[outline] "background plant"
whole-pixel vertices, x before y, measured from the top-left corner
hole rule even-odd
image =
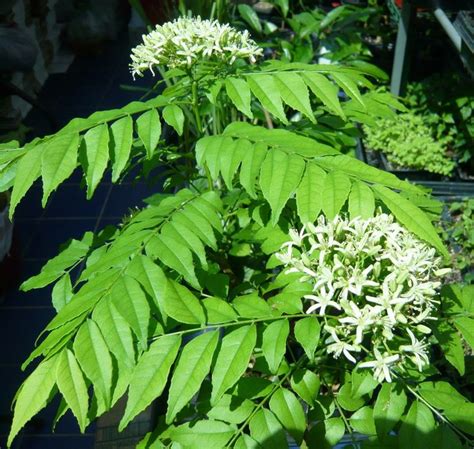
[[[473,220],[474,204],[474,199],[466,199],[462,201],[457,201],[450,204],[448,210],[448,219],[442,221],[440,228],[444,239],[447,243],[452,253],[452,262],[454,267],[461,275],[462,281],[468,284],[472,284],[474,280],[474,276],[472,272],[472,268],[474,264],[474,224]]]
[[[401,114],[394,118],[380,120],[375,127],[365,125],[366,143],[369,148],[378,151],[382,151],[387,157],[388,161],[397,168],[408,168],[427,171],[448,176],[450,175],[455,167],[454,161],[448,156],[447,150],[452,137],[448,136],[436,139],[433,138],[431,129],[424,116],[410,112]]]
[[[107,169],[111,170],[114,183],[134,163],[144,163],[144,171],[156,166],[165,166],[165,191],[147,199],[149,205],[128,215],[120,226],[72,240],[21,288],[26,291],[53,285],[52,301],[58,312],[23,367],[37,363],[14,399],[14,417],[8,445],[27,422],[58,395],[62,400],[55,421],[72,411],[82,431],[126,394],[127,404],[119,427],[121,431],[159,396],[166,400],[166,409],[160,410],[156,428],[138,447],[202,448],[287,447],[287,434],[304,447],[331,447],[346,433],[362,432],[376,448],[393,443],[422,449],[429,439],[449,442],[450,447],[466,445],[474,432],[469,384],[460,377],[470,370],[462,351],[462,338],[472,345],[472,306],[468,287],[447,289],[432,328],[432,349],[439,354],[425,370],[407,373],[390,383],[376,381],[369,372],[356,369],[343,359],[326,364],[327,355],[318,318],[306,313],[304,297],[312,292],[313,286],[278,269],[277,254],[290,239],[290,230],[314,222],[322,213],[328,221],[348,213],[351,219],[373,216],[378,207],[391,214],[408,231],[444,256],[448,254],[431,222],[439,205],[419,188],[343,154],[326,142],[332,133],[315,131],[312,138],[284,128],[295,110],[312,121],[318,118],[371,122],[397,104],[389,95],[371,91],[375,72],[368,67],[324,66],[275,62],[250,65],[239,59],[232,66],[212,59],[197,62],[188,71],[160,67],[167,85],[162,95],[115,110],[98,112],[87,118],[74,120],[56,134],[35,140],[19,148],[14,144],[2,150],[1,178],[12,187],[11,214],[36,179],[43,181],[44,201],[78,167],[83,170],[89,198]],[[161,119],[171,127],[172,136],[163,142]],[[342,102],[337,95],[341,87],[351,99]]]
[[[474,145],[474,122],[473,118],[474,102],[474,90],[470,82],[459,73],[451,72],[444,72],[432,76],[422,81],[408,84],[406,102],[414,112],[424,117],[427,123],[433,130],[433,134],[436,138],[451,137],[451,146],[456,151],[458,162],[467,162],[472,158]]]

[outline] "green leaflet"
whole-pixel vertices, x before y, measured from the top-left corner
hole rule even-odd
[[[351,220],[352,219],[359,217],[363,219],[367,219],[373,217],[375,209],[375,201],[373,193],[369,186],[359,181],[354,181],[352,184],[351,191],[349,195],[349,203],[348,207]]]
[[[235,384],[246,370],[248,365],[249,360],[256,342],[256,328],[254,324],[247,326],[243,326],[227,334],[223,339],[219,349],[212,376],[212,383],[211,404],[215,405],[225,392]]]
[[[239,438],[234,445],[234,449],[259,449],[262,447],[255,440],[248,435],[244,434],[240,437]]]
[[[418,187],[406,181],[399,180],[399,178],[392,174],[368,165],[352,157],[339,154],[329,158],[318,158],[316,161],[318,165],[327,170],[339,170],[343,172],[347,175],[366,182],[375,183],[403,191],[410,192],[417,195],[424,195],[424,192]]]
[[[295,324],[294,332],[296,340],[300,343],[309,359],[310,360],[314,360],[314,355],[318,345],[320,337],[320,325],[316,317],[311,316],[298,320]]]
[[[131,277],[126,275],[119,278],[111,291],[111,295],[112,303],[120,314],[127,322],[139,340],[141,348],[146,349],[148,345],[148,328],[150,317],[150,307],[143,291],[139,283]]]
[[[247,83],[243,79],[232,77],[228,77],[230,78],[226,78],[225,83],[226,92],[230,99],[238,110],[251,119],[253,119],[253,114],[251,110],[251,94],[250,89]]]
[[[193,324],[205,324],[205,316],[203,308],[199,301],[190,290],[173,280],[168,279],[163,293],[164,303],[164,309],[166,313],[180,323]]]
[[[224,323],[237,320],[237,315],[233,308],[225,301],[221,299],[214,297],[210,297],[202,299],[201,303],[204,308],[206,316],[205,322],[209,324],[215,324]]]
[[[370,406],[365,406],[356,411],[350,418],[350,423],[352,428],[357,432],[367,435],[375,435],[376,431],[375,424],[373,416],[373,410]]]
[[[315,164],[307,162],[305,172],[296,192],[296,201],[298,214],[302,223],[315,222],[322,206],[322,195],[326,172]]]
[[[252,144],[248,141],[243,139],[239,139],[234,141],[233,145],[228,148],[220,154],[220,170],[223,179],[229,191],[232,187],[232,182],[234,177],[238,170],[240,164],[246,157],[248,153],[253,151]]]
[[[434,335],[437,339],[446,358],[451,365],[454,366],[461,376],[463,376],[465,372],[465,368],[464,351],[461,338],[453,326],[452,326],[446,321],[437,320],[433,326],[433,331]]]
[[[337,401],[340,406],[345,410],[353,412],[357,410],[362,407],[365,403],[364,399],[360,397],[356,397],[352,396],[352,385],[350,381],[347,381],[339,390],[337,397]]]
[[[319,391],[320,385],[320,380],[318,376],[310,370],[302,369],[297,369],[291,378],[291,384],[292,388],[308,405],[313,406]]]
[[[431,411],[425,404],[416,400],[412,404],[400,428],[400,432],[399,437],[400,447],[409,447],[415,449],[424,449],[427,447],[431,447],[434,441],[435,421]]]
[[[170,430],[170,436],[172,440],[180,444],[182,448],[191,449],[222,449],[237,429],[235,427],[220,421],[208,420],[201,420],[192,424],[188,423],[183,424]]]
[[[356,100],[365,110],[366,106],[358,88],[357,85],[347,74],[334,72],[331,75],[335,80],[338,85],[343,89],[346,94],[355,100]]]
[[[310,102],[308,90],[303,80],[297,73],[287,72],[282,72],[277,74],[274,78],[280,94],[284,102],[292,108],[300,112],[314,123],[316,122],[313,113]]]
[[[399,385],[392,383],[384,383],[378,394],[374,407],[373,415],[378,436],[383,440],[399,421],[403,414],[407,402],[407,398],[405,393]]]
[[[312,427],[305,438],[308,447],[314,448],[331,449],[341,440],[345,432],[345,426],[343,421],[339,416],[334,418],[329,418],[319,422]]]
[[[199,288],[199,282],[194,271],[193,257],[189,248],[177,240],[162,232],[160,235],[152,237],[148,242],[145,248],[148,256],[159,260],[160,262],[176,271],[180,274],[195,288]]]
[[[71,299],[73,295],[72,285],[69,274],[67,273],[63,275],[55,285],[52,291],[52,303],[58,313]]]
[[[380,185],[374,185],[373,188],[377,196],[390,210],[400,223],[404,225],[409,230],[433,246],[442,254],[446,256],[449,255],[437,232],[426,215],[416,206],[411,202],[400,195]]]
[[[262,164],[267,154],[268,149],[265,143],[257,143],[250,147],[242,160],[239,178],[241,184],[247,192],[252,198],[256,198],[255,187],[256,181]],[[243,141],[241,138],[239,142]]]
[[[436,430],[433,440],[434,440],[434,449],[461,449],[465,448],[457,435],[448,425],[444,424],[440,424]]]
[[[474,319],[467,317],[456,317],[454,320],[454,325],[461,333],[466,342],[468,343],[471,348],[474,348]]]
[[[49,333],[45,339],[37,346],[22,365],[20,369],[25,370],[32,360],[41,355],[48,356],[50,353],[57,352],[63,347],[68,344],[78,328],[86,318],[86,314],[82,314]]]
[[[263,299],[259,297],[256,293],[252,293],[247,295],[236,297],[232,303],[234,307],[237,311],[240,317],[245,318],[258,318],[269,317],[273,315],[273,311],[267,302]]]
[[[288,448],[288,446],[285,433],[281,425],[275,416],[270,410],[263,408],[257,412],[249,422],[250,432],[251,437],[260,444],[260,447],[264,449],[281,449]]]
[[[172,239],[181,243],[185,246],[197,256],[203,268],[207,269],[208,265],[207,262],[205,249],[203,243],[196,234],[181,223],[176,222],[175,220],[172,220],[163,226],[161,233]]]
[[[276,225],[283,209],[289,198],[296,190],[300,182],[305,167],[305,163],[303,159],[296,155],[289,155],[282,151],[278,150],[267,152],[267,155],[262,165],[259,180],[263,195],[269,203],[272,210],[272,224]]]
[[[73,353],[68,348],[60,353],[56,371],[56,383],[68,406],[72,411],[78,422],[82,433],[84,432],[88,422],[88,404],[89,400],[87,386],[83,374]]]
[[[269,403],[270,410],[274,413],[283,426],[295,440],[299,444],[302,442],[304,433],[306,429],[306,419],[305,414],[300,402],[292,392],[284,388],[279,388],[272,396]]]
[[[72,174],[77,165],[77,160],[79,141],[79,135],[76,134],[71,137],[70,135],[58,136],[48,141],[42,153],[41,165],[41,169],[43,184],[43,191],[42,206],[45,207],[50,194],[66,179]]]
[[[223,153],[227,153],[234,145],[233,139],[229,137],[217,136],[200,139],[196,147],[196,157],[198,164],[202,165],[205,164],[209,169],[212,179],[216,180],[218,178],[221,167],[221,158]]]
[[[173,215],[173,222],[180,223],[187,227],[188,229],[192,229],[193,231],[200,239],[205,245],[209,246],[214,249],[217,248],[217,244],[214,232],[208,220],[211,217],[204,217],[187,207],[186,209]],[[189,267],[187,268],[190,270],[193,268]]]
[[[112,169],[112,181],[116,182],[125,168],[130,157],[131,150],[133,139],[133,119],[129,116],[125,116],[112,124],[110,128],[111,135],[113,162]]]
[[[247,82],[252,92],[266,110],[276,117],[285,124],[289,124],[288,123],[283,107],[278,87],[273,76],[262,74],[254,74],[250,76],[247,76]]]
[[[110,351],[115,357],[119,365],[122,365],[130,369],[135,366],[135,351],[132,333],[130,326],[126,319],[121,315],[113,303],[110,298],[106,298],[96,306],[92,315],[92,319],[96,322],[101,331],[106,337],[106,343]]]
[[[17,172],[14,183],[10,201],[9,218],[12,219],[16,207],[37,178],[40,176],[41,170],[41,165],[42,153],[45,147],[40,144],[29,150],[21,159],[18,164]]]
[[[345,116],[340,104],[338,96],[338,88],[323,75],[318,73],[308,71],[302,74],[304,80],[307,85],[329,110],[345,119]]]
[[[163,293],[166,285],[167,279],[161,268],[145,255],[137,255],[127,268],[126,274],[132,277],[140,283],[142,287],[154,302],[157,307],[158,311],[154,310],[157,314],[159,310],[163,324],[166,324],[167,320],[167,316],[165,312],[164,299]]]
[[[268,325],[263,332],[262,349],[264,357],[268,364],[271,373],[276,374],[284,356],[286,351],[286,343],[289,333],[289,324],[287,319],[283,319],[272,322]]]
[[[244,122],[235,122],[228,125],[222,135],[247,139],[255,143],[258,143],[277,148],[290,154],[296,154],[310,158],[321,156],[333,155],[339,157],[340,153],[329,146],[321,143],[311,138],[302,136],[296,133],[283,129],[269,129]],[[322,162],[327,158],[317,159],[319,165],[323,165]],[[349,162],[355,159],[351,157],[345,156]],[[355,160],[365,167],[367,165],[357,160]],[[374,169],[377,172],[385,173],[380,170]],[[399,179],[392,175],[395,180]]]
[[[70,302],[64,306],[61,310],[51,321],[47,326],[45,330],[53,330],[78,317],[92,310],[99,300],[107,293],[118,278],[120,272],[119,269],[113,269],[99,274],[87,283],[83,285],[79,291],[75,294]]]
[[[218,402],[218,403],[207,412],[207,416],[212,419],[217,419],[232,424],[239,424],[244,422],[248,418],[255,408],[256,406],[252,401],[228,394],[225,394]]]
[[[172,105],[166,105],[162,112],[163,118],[167,124],[174,128],[174,129],[180,136],[183,134],[184,120],[184,114],[181,108],[177,105],[170,104]]]
[[[365,395],[369,394],[378,386],[378,382],[373,377],[372,373],[364,371],[353,370],[351,377],[351,390],[350,395],[355,398],[359,398]]]
[[[330,220],[334,219],[340,212],[348,197],[351,187],[351,181],[343,172],[337,171],[329,172],[324,181],[322,197],[322,209],[327,218]]]
[[[239,4],[238,9],[239,13],[242,17],[252,28],[252,29],[258,33],[262,33],[262,27],[258,16],[254,9],[250,6],[246,4]]]
[[[113,374],[112,359],[103,336],[96,323],[89,318],[80,328],[73,343],[74,352],[79,363],[86,376],[93,384],[98,403],[98,407],[97,416],[108,410],[111,404],[112,374]]]
[[[186,406],[199,389],[204,379],[209,372],[214,353],[218,342],[219,331],[215,331],[207,332],[192,339],[184,348],[181,353],[172,377],[168,399],[168,407],[166,415],[166,421],[169,425],[181,409]]]
[[[169,372],[178,352],[181,342],[181,337],[177,335],[171,335],[158,338],[140,358],[136,366],[131,379],[126,408],[119,426],[119,431],[122,431],[132,419],[145,409],[154,399],[161,395],[167,382]]]
[[[57,355],[52,357],[41,362],[38,366],[23,383],[17,395],[14,410],[13,420],[8,438],[7,446],[10,447],[14,438],[27,422],[42,409],[47,405],[56,382],[56,373]]]
[[[109,130],[107,124],[103,124],[93,128],[86,132],[83,140],[86,150],[87,168],[86,166],[87,195],[87,199],[91,198],[97,186],[102,178],[109,161]]]
[[[147,156],[149,159],[152,157],[157,146],[161,135],[161,124],[159,115],[157,109],[152,109],[142,114],[136,121],[137,129],[137,133],[144,146],[146,150]]]

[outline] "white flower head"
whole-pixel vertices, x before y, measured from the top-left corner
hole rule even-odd
[[[207,61],[221,62],[227,64],[232,64],[238,59],[246,59],[253,63],[263,54],[263,50],[250,38],[247,30],[241,32],[227,24],[221,24],[217,21],[203,20],[199,17],[193,18],[181,17],[173,21],[158,26],[151,32],[143,37],[143,43],[134,48],[131,55],[132,62],[130,66],[133,75],[142,75],[144,71],[149,70],[154,74],[153,68],[157,66],[186,69],[198,62]]]
[[[435,251],[395,221],[391,215],[380,213],[369,219],[356,218],[351,220],[338,216],[331,221],[320,216],[316,224],[307,224],[300,230],[290,230],[290,240],[282,246],[277,258],[284,263],[286,272],[301,274],[300,280],[312,284],[312,293],[304,296],[309,303],[305,313],[315,313],[324,319],[323,331],[330,335],[326,352],[335,358],[342,356],[352,363],[360,363],[360,367],[373,369],[374,377],[380,381],[391,381],[393,371],[403,367],[411,360],[421,372],[429,363],[428,344],[423,336],[431,331],[426,324],[435,319],[439,302],[437,298],[441,276],[450,271],[442,268],[440,258],[436,256]]]

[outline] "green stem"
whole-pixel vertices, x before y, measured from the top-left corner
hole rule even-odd
[[[241,321],[235,321],[227,323],[211,324],[207,324],[203,326],[185,330],[172,332],[157,336],[150,339],[150,341],[154,341],[165,336],[178,335],[184,335],[192,333],[196,333],[210,329],[218,329],[256,323],[269,321],[273,321],[285,319],[290,319],[306,317],[309,315],[302,313],[301,314],[287,315],[277,316],[279,317],[272,316],[264,318],[243,320]]]
[[[199,101],[198,95],[197,82],[198,81],[194,80],[192,82],[192,101],[193,109],[195,117],[197,130],[199,134],[202,134],[202,125],[200,116],[199,111],[199,105],[198,101]]]

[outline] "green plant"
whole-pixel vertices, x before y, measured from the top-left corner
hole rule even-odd
[[[43,179],[44,201],[78,166],[84,170],[88,197],[92,196],[106,169],[111,168],[114,183],[131,166],[139,161],[147,172],[158,166],[165,168],[166,190],[147,199],[149,206],[128,215],[120,226],[72,240],[21,288],[26,291],[53,284],[52,301],[58,312],[23,367],[41,358],[16,395],[9,446],[22,427],[57,395],[62,398],[55,422],[70,410],[83,430],[127,394],[127,403],[119,428],[123,429],[160,395],[168,406],[159,410],[156,429],[139,444],[139,448],[287,448],[287,434],[303,447],[332,447],[346,434],[365,433],[375,447],[393,443],[423,449],[428,438],[449,441],[444,447],[465,447],[474,432],[468,386],[459,379],[467,369],[463,353],[458,351],[463,339],[473,345],[469,329],[473,312],[468,290],[455,287],[439,292],[441,255],[449,256],[431,221],[438,206],[422,189],[345,155],[317,139],[284,129],[295,110],[309,118],[374,121],[395,102],[386,94],[359,91],[373,74],[365,68],[279,63],[247,64],[241,57],[230,63],[235,48],[221,48],[215,32],[220,25],[191,19],[187,24],[190,34],[206,26],[208,53],[183,44],[181,68],[159,67],[168,85],[162,95],[144,102],[134,102],[118,110],[98,112],[85,119],[75,119],[57,133],[2,152],[1,178],[12,172],[12,212],[37,178]],[[385,307],[388,319],[374,326],[374,345],[362,325],[353,326],[357,303],[367,312],[387,274],[387,287],[401,294]],[[307,295],[317,295],[321,279],[328,285],[327,273],[318,274],[315,260],[323,260],[337,280],[330,310],[310,314]],[[153,71],[161,64],[159,49],[145,46],[134,52],[133,70],[141,72],[154,55]],[[348,347],[330,349],[337,339],[356,339],[361,351],[350,356],[334,358]],[[177,133],[167,143],[161,139],[161,118]],[[339,85],[353,98],[342,103],[337,97]],[[330,326],[345,324],[350,336],[337,329],[332,336]],[[403,352],[403,366],[392,363],[398,353]],[[162,48],[171,44],[165,34]],[[206,58],[194,58],[195,51]]]
[[[300,7],[298,12],[289,8],[287,1],[275,1],[267,4],[274,6],[272,16],[258,15],[254,8],[242,3],[237,7],[241,17],[251,29],[255,37],[264,47],[272,49],[275,57],[285,61],[310,63],[320,55],[334,62],[349,61],[367,61],[371,54],[365,39],[375,31],[373,24],[377,23],[380,30],[380,8],[365,8],[348,5],[339,6],[327,13],[321,8]]]
[[[470,81],[457,73],[440,73],[432,76],[420,82],[409,83],[407,87],[406,103],[412,110],[426,119],[436,138],[451,137],[450,143],[457,155],[458,162],[467,162],[472,158],[474,145],[474,90]]]
[[[449,219],[443,221],[440,227],[444,240],[446,241],[452,255],[452,262],[453,266],[461,275],[463,282],[470,284],[474,283],[474,273],[471,271],[474,264],[474,221],[473,217],[474,209],[474,199],[465,199],[464,201],[454,202],[449,205]]]
[[[366,144],[370,149],[384,152],[389,162],[396,167],[418,169],[449,176],[455,167],[455,163],[447,154],[447,146],[452,138],[446,136],[437,140],[433,139],[431,128],[426,122],[426,117],[410,113],[402,113],[395,118],[381,119],[376,126],[365,126]]]

